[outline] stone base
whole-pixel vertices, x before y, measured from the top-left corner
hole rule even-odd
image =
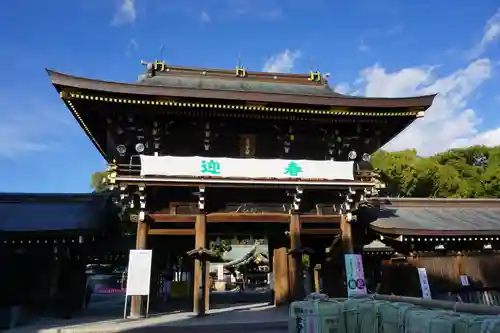
[[[132,314],[128,316],[127,317],[126,319],[136,320],[139,319],[143,319],[147,317],[144,315]]]

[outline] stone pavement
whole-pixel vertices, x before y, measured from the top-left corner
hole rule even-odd
[[[6,333],[111,333],[120,332],[139,333],[143,332],[150,333],[172,333],[196,330],[203,331],[203,333],[228,332],[256,331],[262,333],[283,333],[287,331],[288,315],[288,308],[276,308],[265,303],[244,305],[211,310],[207,316],[198,318],[189,312],[182,312],[154,315],[148,318],[135,320],[113,319],[80,318],[67,320],[53,319],[44,319],[33,325],[6,331]]]

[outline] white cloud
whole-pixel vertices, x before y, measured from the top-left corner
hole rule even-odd
[[[361,52],[365,52],[365,53],[370,51],[369,45],[368,47],[365,42],[363,38],[360,42],[360,44],[358,46],[358,50]]]
[[[14,158],[39,152],[43,152],[60,148],[62,142],[64,142],[73,135],[72,131],[78,134],[76,122],[72,120],[69,111],[58,109],[56,112],[53,105],[37,98],[32,100],[18,101],[15,106],[0,97],[0,113],[2,120],[0,123],[0,158]]]
[[[471,62],[464,68],[459,69],[448,75],[441,77],[436,76],[435,72],[436,68],[431,66],[423,67],[406,68],[392,73],[388,72],[378,64],[362,71],[356,83],[362,90],[366,96],[377,97],[401,97],[422,95],[438,93],[433,105],[426,113],[425,117],[417,120],[384,148],[390,150],[398,150],[410,148],[416,148],[420,154],[427,155],[446,150],[450,148],[466,146],[473,144],[495,145],[500,144],[500,128],[491,130],[487,132],[479,132],[478,125],[481,121],[473,109],[468,107],[468,101],[479,86],[491,77],[493,64],[488,58],[482,58]]]
[[[120,5],[115,13],[113,17],[112,24],[116,26],[133,23],[135,22],[137,16],[135,6],[134,0],[120,0]]]
[[[350,90],[350,85],[347,83],[340,83],[335,86],[333,90],[338,93],[341,94],[347,94]],[[352,92],[351,93],[352,95]]]
[[[137,40],[134,38],[132,38],[128,43],[126,49],[126,54],[129,58],[131,56],[138,50],[139,46]]]
[[[264,66],[263,71],[267,72],[282,73],[287,73],[291,72],[295,64],[295,62],[301,55],[300,51],[292,51],[287,49],[281,53],[271,56],[266,62]]]
[[[485,26],[483,35],[481,40],[474,48],[469,51],[469,58],[475,58],[481,56],[487,49],[489,45],[495,41],[500,38],[500,7],[495,14],[488,20]]]
[[[26,133],[25,129],[21,122],[9,120],[11,121],[3,121],[0,124],[0,158],[11,158],[28,153],[44,151],[48,149],[48,145],[41,143],[29,133]]]
[[[211,17],[206,11],[202,11],[200,15],[200,19],[201,23],[210,23],[211,21]]]

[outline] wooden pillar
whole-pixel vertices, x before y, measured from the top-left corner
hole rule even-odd
[[[321,264],[318,264],[313,267],[314,270],[313,275],[313,289],[315,293],[320,293],[321,291],[320,276]]]
[[[131,304],[130,317],[137,318],[145,315],[146,301],[146,296],[131,296]],[[136,245],[136,249],[146,249],[147,244],[148,224],[144,221],[137,221]]]
[[[304,289],[304,285],[302,267],[302,256],[299,254],[289,254],[289,271],[290,275],[289,279],[290,287],[290,300],[293,301],[299,300],[303,298]],[[290,217],[290,250],[295,251],[301,248],[301,244],[300,233],[301,229],[300,220],[300,216],[297,214],[292,214]]]
[[[336,283],[331,286],[335,286],[331,292],[333,297],[342,297],[346,295],[347,286],[345,285],[346,281],[346,277],[345,276],[346,272],[345,267],[345,254],[353,254],[354,250],[352,226],[347,218],[347,214],[341,214],[340,224],[341,234],[341,238],[342,252],[337,254],[340,256],[336,262],[341,264],[334,271]]]
[[[340,228],[342,233],[341,237],[342,247],[344,254],[350,254],[354,253],[353,241],[352,232],[352,227],[350,223],[347,219],[346,213],[341,215]]]
[[[211,286],[210,271],[209,267],[210,263],[208,262],[204,262],[205,268],[204,276],[205,278],[204,285],[202,286],[204,291],[204,310],[206,314],[210,308],[210,290]]]
[[[268,283],[271,291],[271,295],[270,304],[273,305],[274,303],[275,298],[274,293],[275,295],[274,288],[274,277],[273,273],[274,257],[274,248],[275,242],[273,237],[268,237],[268,267],[269,271],[268,276]]]
[[[206,264],[200,260],[195,260],[194,266],[193,283],[193,312],[198,315],[204,315],[206,308],[207,288],[206,277],[207,273]],[[206,244],[206,214],[200,214],[196,216],[195,231],[195,248],[205,248]]]
[[[289,297],[289,285],[288,262],[288,250],[285,246],[277,245],[278,247],[274,249],[273,258],[273,265],[274,287],[274,302],[275,306],[279,306],[288,305]]]
[[[318,294],[321,290],[321,286],[320,277],[321,267],[325,257],[325,246],[313,246],[313,253],[310,257],[310,266],[312,270],[313,279],[312,280],[312,290]]]

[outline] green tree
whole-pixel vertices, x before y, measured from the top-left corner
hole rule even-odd
[[[218,242],[214,242],[211,247],[211,251],[213,251],[221,260],[225,252],[229,252],[233,249],[232,248],[230,241],[225,240],[221,240]]]
[[[472,198],[491,197],[496,198],[500,197],[500,146],[495,147],[473,146],[468,148],[454,149],[428,157],[421,157],[413,150],[408,150],[397,152],[378,151],[372,157],[372,163],[382,182],[386,184],[389,195],[407,197],[451,197]]]
[[[99,193],[107,191],[108,189],[107,181],[108,177],[108,171],[97,171],[99,172],[95,172],[91,175],[90,186],[93,190],[94,193]]]

